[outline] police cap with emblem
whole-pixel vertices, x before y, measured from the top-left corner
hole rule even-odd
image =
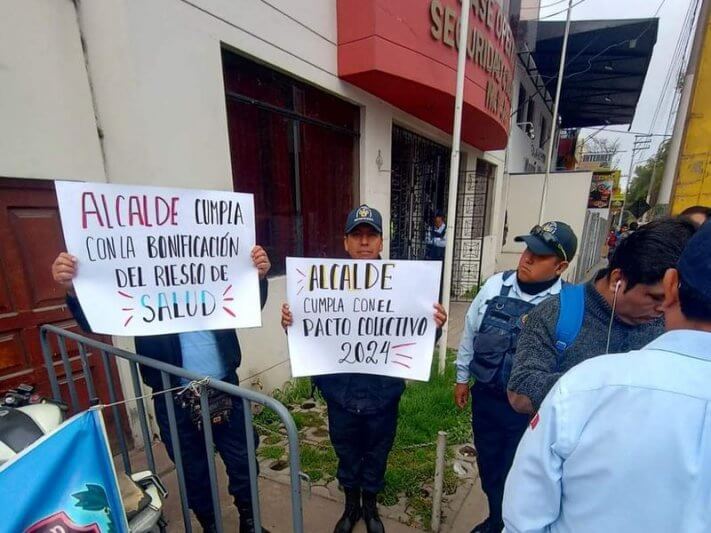
[[[571,261],[577,250],[577,238],[572,229],[569,225],[559,221],[551,221],[541,225],[537,225],[532,228],[529,234],[515,237],[515,242],[524,242],[531,251],[537,255],[556,255],[565,261]]]
[[[358,226],[362,224],[369,225],[379,233],[382,234],[382,215],[376,210],[364,204],[350,211],[345,228],[345,234],[349,234]]]

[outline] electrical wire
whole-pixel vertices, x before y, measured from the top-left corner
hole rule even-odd
[[[653,130],[656,124],[660,111],[663,107],[668,94],[668,89],[678,66],[678,73],[681,74],[686,62],[684,59],[686,56],[698,5],[698,0],[692,0],[689,3],[685,17],[677,41],[665,78],[655,109],[654,115],[650,124],[649,131]],[[676,86],[673,86],[674,93],[678,92]]]
[[[587,0],[578,0],[578,1],[569,6],[569,7],[554,13],[539,18],[538,21],[545,20],[549,18],[551,18],[559,14],[564,13],[570,9],[581,4]]]
[[[556,5],[558,5],[562,3],[568,1],[566,0],[558,0],[556,1],[546,5],[522,7],[519,9],[524,10],[546,9]]]

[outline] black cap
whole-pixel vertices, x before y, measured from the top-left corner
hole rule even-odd
[[[345,234],[349,234],[351,232],[358,226],[365,223],[375,229],[378,233],[382,234],[382,215],[376,210],[364,204],[349,212],[345,228]]]
[[[529,249],[536,255],[555,255],[567,261],[571,261],[575,255],[577,248],[577,238],[572,229],[568,224],[558,221],[551,221],[539,226],[534,226],[531,230],[531,234],[514,237],[516,242],[525,242]]]
[[[697,294],[700,300],[711,303],[711,224],[706,223],[700,228],[687,243],[682,253],[678,262],[678,271],[683,284],[687,286]]]

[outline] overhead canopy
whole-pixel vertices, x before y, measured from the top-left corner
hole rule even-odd
[[[575,21],[571,23],[559,111],[563,128],[571,128],[632,123],[657,37],[658,18],[644,19]],[[538,23],[536,48],[533,55],[537,67],[546,84],[550,94],[554,94],[557,81],[565,21],[542,21]]]

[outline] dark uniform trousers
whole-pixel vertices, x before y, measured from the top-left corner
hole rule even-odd
[[[343,488],[354,489],[358,488],[373,493],[380,492],[384,487],[384,478],[388,456],[394,442],[397,427],[399,396],[397,400],[374,412],[357,414],[342,407],[335,402],[328,402],[328,413],[330,438],[339,460],[337,476]]]
[[[488,499],[490,519],[499,523],[502,519],[502,505],[505,482],[513,461],[518,444],[525,431],[530,419],[528,415],[516,413],[509,404],[507,397],[500,392],[480,383],[475,383],[471,390],[472,398],[472,426],[475,446],[477,451],[477,460],[482,488]]]
[[[204,435],[191,420],[188,410],[182,408],[179,402],[174,401],[176,420],[186,484],[188,505],[198,517],[209,517],[213,515],[212,500]],[[243,406],[241,399],[233,397],[231,414],[228,422],[212,426],[214,444],[226,467],[228,478],[228,490],[235,500],[235,504],[249,505],[251,498],[248,458]],[[156,417],[160,429],[161,439],[165,445],[170,458],[175,462],[173,442],[171,437],[166,404],[166,395],[160,395],[155,398]],[[238,380],[226,378],[225,381],[236,384]],[[254,432],[255,450],[259,439]]]

